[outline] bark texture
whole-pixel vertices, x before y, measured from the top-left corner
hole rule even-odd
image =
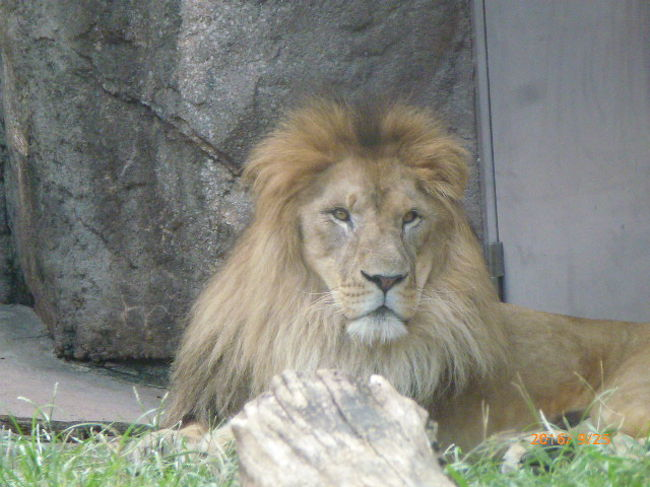
[[[446,487],[454,485],[442,472],[438,460],[431,447],[431,438],[424,432],[428,414],[413,401],[398,394],[386,380],[379,376],[372,376],[368,385],[356,384],[337,371],[320,370],[313,379],[288,371],[274,378],[270,392],[251,401],[231,422],[240,461],[240,475],[242,486],[268,487],[365,486],[435,486]]]

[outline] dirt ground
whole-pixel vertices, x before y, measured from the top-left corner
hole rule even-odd
[[[18,305],[0,305],[0,414],[29,417],[42,411],[55,420],[72,420],[149,422],[166,391],[162,388],[125,380],[102,368],[78,363],[66,362],[55,357],[52,342],[48,337],[45,327],[30,308]]]

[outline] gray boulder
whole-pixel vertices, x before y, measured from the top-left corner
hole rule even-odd
[[[474,95],[469,0],[328,2],[168,0],[111,1],[91,0],[4,0],[0,5],[0,39],[7,154],[4,173],[8,226],[0,227],[0,260],[8,239],[2,228],[11,229],[11,239],[38,313],[50,329],[60,355],[81,359],[168,358],[173,354],[183,326],[183,318],[206,277],[217,268],[248,219],[250,205],[238,177],[248,149],[275,123],[282,109],[292,104],[298,95],[327,87],[355,96],[367,93],[401,93],[416,103],[434,108],[471,149],[475,148]],[[476,229],[480,228],[479,190],[475,172],[466,203]]]

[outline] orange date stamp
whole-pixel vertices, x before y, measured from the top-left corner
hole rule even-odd
[[[571,435],[567,433],[533,433],[532,436],[531,445],[565,445],[571,443],[582,445],[607,445],[611,444],[611,438],[609,433],[600,434],[596,433],[582,433],[575,435]]]

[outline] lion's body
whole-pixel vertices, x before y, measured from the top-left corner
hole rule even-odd
[[[488,432],[527,426],[533,419],[519,387],[550,417],[588,406],[598,391],[618,387],[606,403],[624,418],[623,429],[640,434],[650,420],[650,326],[625,323],[598,322],[537,312],[500,303],[490,282],[477,241],[460,206],[467,175],[463,150],[421,111],[396,104],[375,113],[358,113],[345,104],[319,101],[298,112],[259,145],[252,155],[244,175],[252,184],[257,206],[253,222],[238,242],[223,269],[211,280],[198,300],[174,366],[168,422],[197,422],[205,426],[235,413],[245,402],[266,389],[272,376],[286,369],[313,371],[319,368],[340,368],[360,378],[375,373],[385,376],[399,391],[417,400],[439,421],[443,441],[474,445]],[[600,416],[614,422],[614,413],[604,408]]]
[[[482,440],[485,434],[512,429],[521,429],[536,423],[535,412],[541,410],[549,420],[556,420],[566,412],[583,411],[592,407],[591,417],[600,427],[614,426],[631,435],[644,435],[650,431],[650,374],[646,373],[650,365],[650,324],[589,320],[536,311],[500,302],[497,306],[508,337],[508,354],[502,373],[468,388],[465,393],[437,405],[432,413],[441,424],[441,441],[471,446]],[[487,431],[483,427],[483,408],[489,405],[489,421]]]

